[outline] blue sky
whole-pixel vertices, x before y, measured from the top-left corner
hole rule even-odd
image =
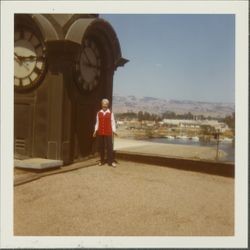
[[[235,28],[234,15],[224,14],[162,14],[106,14],[100,16],[109,21],[115,30],[119,39],[123,56],[131,61],[122,68],[120,68],[115,72],[114,81],[114,94],[142,96],[149,96],[167,99],[188,100],[216,102],[235,102],[234,97],[235,89],[234,85],[235,77],[234,63],[235,57],[234,53],[235,47]]]

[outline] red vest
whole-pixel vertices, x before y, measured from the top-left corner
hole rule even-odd
[[[98,135],[104,135],[108,136],[112,135],[112,131],[111,116],[111,112],[106,112],[104,116],[104,113],[99,111],[98,114],[99,124],[98,131]]]

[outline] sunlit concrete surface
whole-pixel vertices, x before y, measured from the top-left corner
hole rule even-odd
[[[141,140],[136,140],[119,138],[115,137],[114,142],[114,149],[118,151],[122,151],[124,150],[128,152],[142,153],[153,154],[161,156],[181,157],[182,158],[198,159],[215,160],[216,156],[216,148],[206,146],[202,146],[184,145],[166,144],[153,142]],[[219,156],[225,158],[226,152],[219,150]]]
[[[14,188],[14,235],[53,236],[133,236],[174,236],[233,235],[234,231],[234,179],[179,170],[151,165],[120,161],[116,168],[106,166],[94,166],[73,171],[49,176],[18,186]]]

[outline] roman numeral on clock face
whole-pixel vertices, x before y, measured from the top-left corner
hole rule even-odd
[[[16,78],[14,80],[14,84],[15,86],[19,86],[20,84],[20,79]]]
[[[22,80],[22,85],[25,86],[29,85],[31,82],[31,80],[29,76],[23,79]]]
[[[35,46],[34,47],[36,50],[41,47],[42,47],[42,44],[40,43]]]
[[[40,69],[36,66],[33,71],[38,74],[40,74],[41,70],[42,69]]]
[[[41,36],[29,27],[23,26],[15,27],[14,38],[14,82],[15,90],[26,90],[41,82],[46,72],[46,56],[45,45]]]
[[[23,86],[23,80],[21,78],[19,84],[21,86]]]

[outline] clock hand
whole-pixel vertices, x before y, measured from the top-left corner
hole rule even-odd
[[[26,64],[22,63],[23,66],[29,71],[30,70]]]
[[[35,56],[26,56],[28,57],[23,57],[23,60],[36,60],[38,58]]]
[[[42,56],[29,56],[27,57],[23,57],[24,60],[35,60],[44,59],[44,57]]]
[[[18,54],[14,52],[14,54],[19,63],[19,64],[23,64],[23,61],[27,59],[26,58],[32,57],[32,59],[36,57],[32,56],[26,57],[25,56],[21,56],[17,55]]]
[[[22,65],[22,62],[17,59],[19,58],[15,58],[15,62],[16,60],[18,64],[21,65]]]
[[[99,69],[100,67],[95,65],[89,64],[91,63],[85,63],[83,64],[91,68]]]
[[[18,53],[14,52],[14,54],[16,58],[20,65],[22,62],[21,63],[22,57],[16,54]]]
[[[27,67],[28,66],[23,63],[23,59],[25,59],[25,57],[17,55],[18,54],[14,52],[14,54],[16,58],[14,58],[18,60],[16,61],[20,64],[18,65],[23,65],[28,71],[31,70]]]
[[[41,57],[31,56],[20,56],[20,59],[23,60],[37,60],[35,59],[39,58]]]
[[[91,65],[91,63],[87,54],[85,50],[83,50],[84,53],[89,64]]]
[[[21,56],[17,55],[17,53],[15,51],[14,54],[19,60]]]
[[[20,65],[22,63],[19,58],[15,55],[15,58],[14,58]]]

